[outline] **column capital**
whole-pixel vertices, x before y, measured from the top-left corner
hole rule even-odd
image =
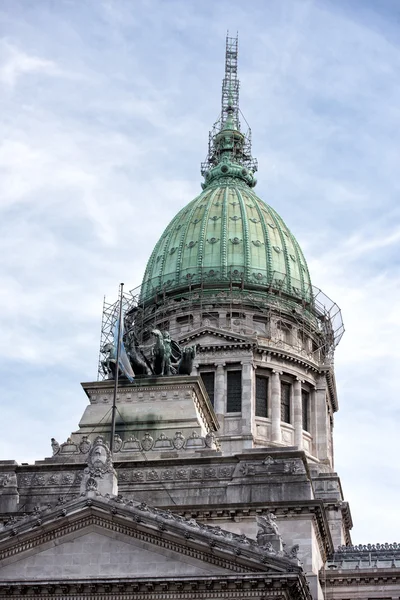
[[[305,383],[305,380],[300,378],[301,377],[296,376],[296,381],[302,383],[302,384]]]
[[[275,375],[279,375],[279,376],[283,374],[283,371],[275,370],[273,368],[272,373]]]

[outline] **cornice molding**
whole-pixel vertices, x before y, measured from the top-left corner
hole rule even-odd
[[[55,600],[63,600],[67,598],[73,598],[81,600],[102,600],[111,593],[113,600],[129,600],[133,597],[138,600],[209,600],[211,592],[215,599],[230,600],[242,600],[244,596],[249,600],[261,600],[269,598],[278,600],[283,597],[288,597],[292,600],[312,600],[307,582],[303,574],[289,573],[284,576],[280,574],[269,573],[267,574],[245,574],[196,577],[144,578],[92,578],[88,580],[76,579],[48,581],[32,581],[0,583],[0,598],[18,597],[22,596],[30,600],[49,596]]]

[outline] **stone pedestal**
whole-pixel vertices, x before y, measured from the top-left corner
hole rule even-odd
[[[19,495],[17,485],[17,480],[16,471],[17,463],[14,461],[0,461],[0,513],[8,513],[16,511],[19,501]]]

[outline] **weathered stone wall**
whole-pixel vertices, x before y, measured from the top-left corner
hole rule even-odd
[[[4,581],[16,579],[60,579],[98,577],[131,577],[162,576],[203,575],[221,573],[226,573],[225,569],[183,556],[177,557],[176,553],[170,552],[164,548],[156,548],[152,545],[117,534],[97,531],[93,526],[91,531],[87,531],[82,535],[70,541],[63,539],[60,544],[55,541],[47,544],[48,548],[39,552],[33,551],[31,555],[16,561],[12,559],[0,567],[0,580]]]

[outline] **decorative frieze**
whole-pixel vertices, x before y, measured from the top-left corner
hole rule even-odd
[[[232,479],[235,469],[233,464],[228,466],[210,467],[201,466],[191,467],[181,467],[158,469],[160,468],[144,469],[122,469],[118,471],[118,480],[120,484],[129,483],[160,482],[158,481],[181,481],[198,480],[215,479],[219,480],[224,479]]]
[[[213,598],[224,600],[256,600],[275,599],[279,597],[289,597],[294,600],[306,600],[311,598],[309,590],[300,579],[297,573],[276,574],[245,573],[225,576],[191,577],[180,581],[178,577],[157,579],[143,578],[139,580],[132,578],[123,579],[119,578],[95,579],[88,581],[65,581],[60,585],[50,582],[0,583],[0,598],[23,597],[30,600],[42,597],[58,600],[64,600],[68,598],[91,600],[104,600],[112,595],[113,600],[130,600],[134,596],[135,600],[209,600],[211,593]]]

